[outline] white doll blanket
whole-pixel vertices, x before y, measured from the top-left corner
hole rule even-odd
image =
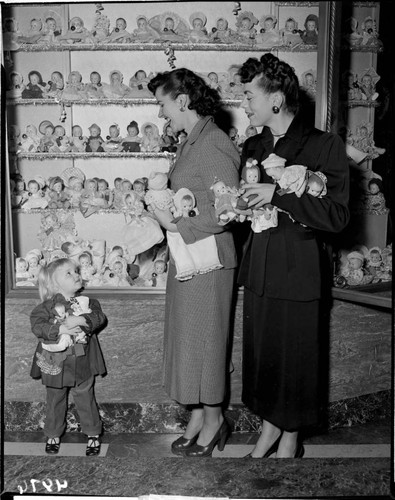
[[[157,221],[149,216],[143,215],[141,216],[132,216],[131,220],[125,225],[124,232],[124,243],[130,254],[137,255],[144,252],[164,240],[164,235]]]

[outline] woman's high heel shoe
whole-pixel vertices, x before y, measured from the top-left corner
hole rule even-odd
[[[224,420],[221,426],[214,436],[210,443],[205,446],[198,445],[197,443],[185,451],[184,455],[188,457],[207,457],[211,456],[216,444],[219,451],[223,451],[226,442],[231,432],[230,426],[226,420]]]
[[[280,435],[270,447],[262,457],[252,457],[251,453],[250,453],[243,458],[261,459],[264,458],[269,458],[273,453],[277,452],[278,448],[282,435],[281,433]]]
[[[298,442],[294,457],[295,458],[302,458],[305,452],[305,451],[304,447],[302,443]]]
[[[192,447],[196,442],[199,434],[197,434],[197,435],[190,439],[185,438],[181,436],[171,444],[171,452],[177,455],[183,455],[185,451]]]

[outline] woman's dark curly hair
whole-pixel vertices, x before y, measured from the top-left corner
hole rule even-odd
[[[300,102],[299,87],[298,79],[293,68],[288,64],[270,53],[267,53],[258,60],[257,58],[249,58],[242,66],[237,73],[241,76],[241,83],[250,83],[256,76],[260,77],[257,82],[259,87],[266,93],[269,94],[279,91],[284,95],[285,99],[284,108],[290,112],[295,113],[298,111]]]
[[[170,71],[157,74],[148,84],[148,88],[154,95],[159,87],[165,95],[169,94],[174,101],[179,94],[185,94],[189,96],[190,102],[187,109],[195,110],[199,116],[215,115],[221,106],[221,100],[219,94],[216,90],[209,87],[202,78],[193,72],[185,68],[181,68]]]

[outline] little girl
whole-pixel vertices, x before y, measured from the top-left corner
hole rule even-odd
[[[75,264],[70,259],[60,258],[43,267],[39,272],[38,281],[39,292],[42,302],[32,312],[30,317],[32,331],[40,339],[35,352],[31,372],[32,378],[41,378],[43,383],[47,388],[47,403],[44,433],[47,438],[45,450],[47,454],[57,454],[60,447],[60,439],[66,428],[67,400],[68,391],[71,391],[81,422],[81,429],[88,437],[86,456],[99,455],[101,446],[99,438],[102,431],[102,424],[94,394],[95,375],[105,375],[106,370],[97,335],[106,325],[106,318],[97,299],[89,299],[90,312],[78,316],[70,314],[61,322],[55,322],[58,315],[55,307],[64,306],[66,312],[72,312],[74,303],[82,286],[82,281]],[[61,371],[53,375],[52,365],[46,361],[45,355],[48,351],[43,354],[42,343],[55,343],[63,333],[72,337],[80,335],[82,330],[86,336],[86,344],[74,344],[66,349],[64,359],[60,364]]]

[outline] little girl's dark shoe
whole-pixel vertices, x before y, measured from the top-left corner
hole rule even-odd
[[[176,440],[172,443],[171,448],[172,453],[178,455],[183,455],[185,451],[192,447],[196,442],[198,438],[198,433],[197,435],[190,439],[185,438],[181,436]]]
[[[45,448],[45,452],[48,454],[56,454],[59,452],[60,446],[60,438],[58,437],[54,437],[56,438],[48,438],[46,444]]]
[[[99,454],[100,453],[101,445],[99,438],[99,436],[88,436],[88,441],[86,449],[86,456],[95,456]]]

